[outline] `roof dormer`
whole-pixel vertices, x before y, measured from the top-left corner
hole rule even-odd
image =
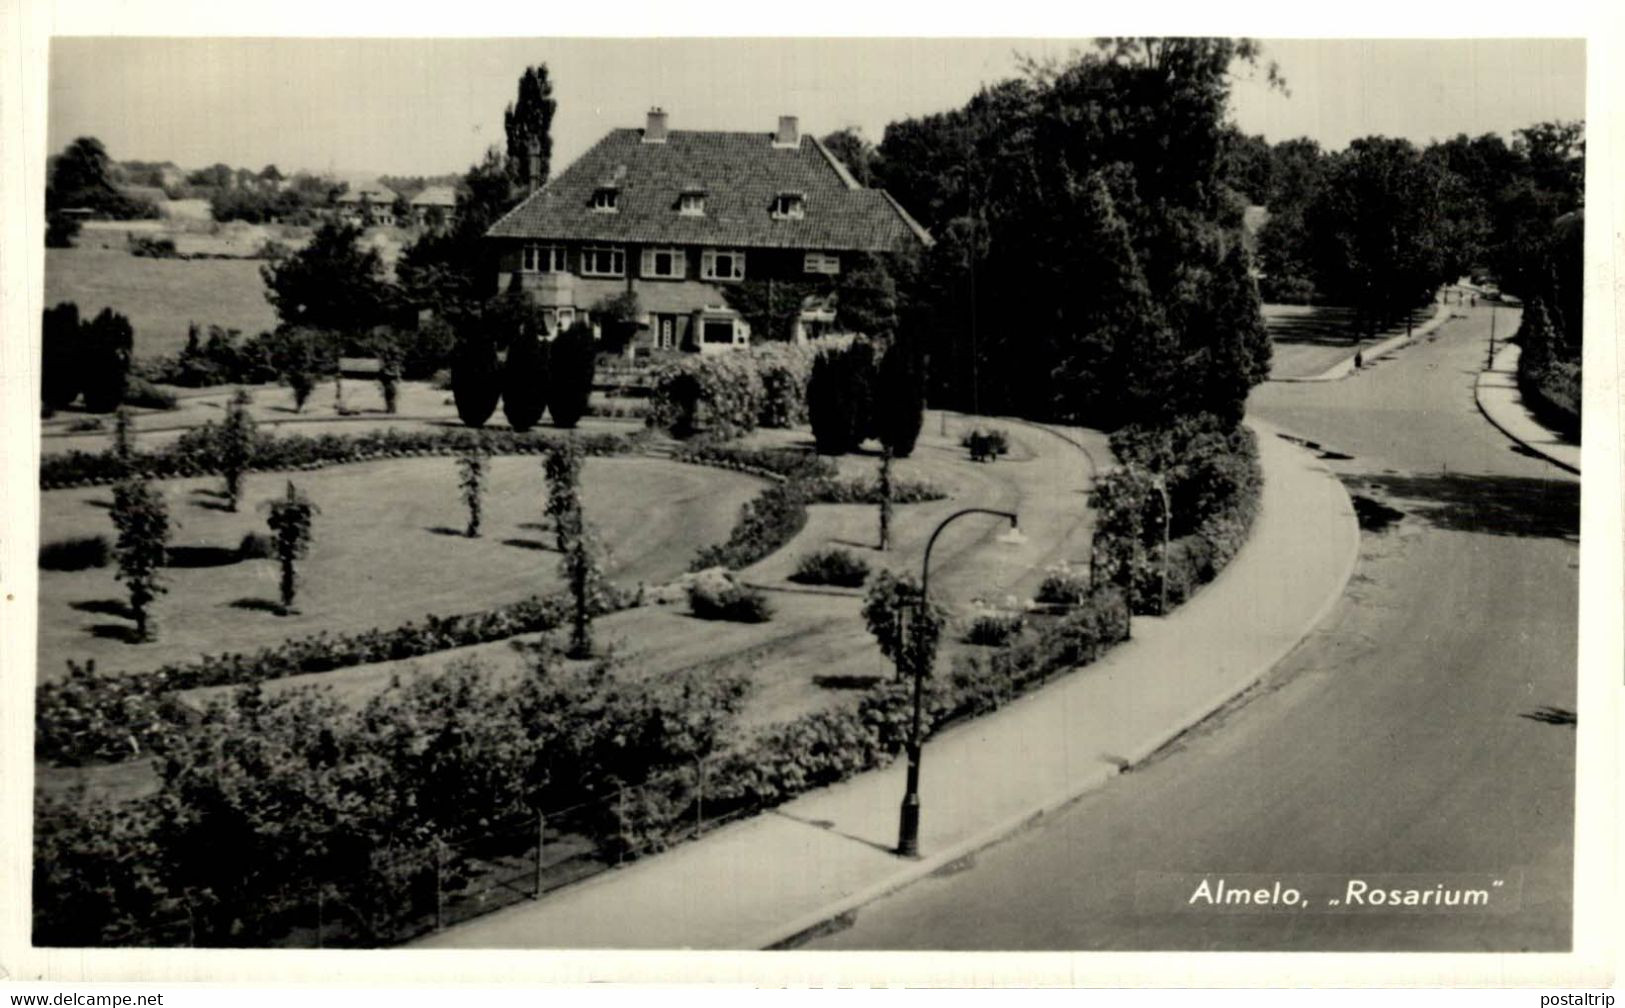
[[[696,184],[692,184],[683,188],[680,192],[677,204],[678,214],[685,216],[701,217],[705,215],[705,207],[707,192],[705,188]]]
[[[774,198],[770,211],[773,218],[778,219],[801,219],[805,217],[805,206],[806,194],[802,191],[787,190],[779,192]]]

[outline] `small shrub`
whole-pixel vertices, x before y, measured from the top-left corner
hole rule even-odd
[[[727,542],[703,548],[689,568],[696,571],[716,566],[737,570],[747,567],[770,554],[788,542],[805,526],[807,501],[804,485],[797,480],[769,486],[754,499],[745,503]]]
[[[249,532],[244,534],[237,548],[237,556],[240,561],[260,559],[270,559],[276,557],[275,544],[269,536],[256,532]]]
[[[112,544],[105,535],[94,535],[58,540],[41,544],[39,551],[39,566],[41,570],[72,571],[105,567],[112,561]]]
[[[168,238],[141,236],[131,234],[128,239],[129,253],[135,256],[153,258],[179,258],[174,240]]]
[[[967,628],[963,638],[965,643],[986,646],[1003,647],[1025,628],[1025,619],[1019,614],[988,611],[976,615]]]
[[[175,394],[158,387],[146,379],[132,374],[127,378],[123,400],[125,405],[158,410],[172,410],[176,408],[177,400]]]
[[[1038,589],[1035,597],[1038,602],[1054,605],[1075,605],[1082,602],[1090,593],[1088,573],[1063,563],[1047,569],[1046,574]]]
[[[993,461],[998,457],[1008,454],[1009,447],[1006,433],[999,429],[985,429],[977,428],[966,434],[961,440],[961,445],[968,450],[972,461]]]
[[[695,616],[703,619],[753,623],[767,622],[772,617],[772,607],[763,592],[730,582],[726,587],[719,588],[697,583],[689,588],[689,599],[691,610]]]
[[[864,560],[843,549],[831,548],[803,555],[790,579],[805,584],[860,587],[868,576],[869,566]]]

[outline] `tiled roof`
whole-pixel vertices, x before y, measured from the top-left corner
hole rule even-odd
[[[769,133],[670,130],[665,143],[642,143],[642,129],[615,129],[541,189],[492,226],[488,237],[697,245],[879,251],[930,241],[929,235],[881,190],[857,188],[836,160],[813,138],[805,135],[795,148],[776,148]],[[770,212],[774,197],[786,192],[805,193],[803,218],[775,220]],[[706,192],[703,217],[678,214],[679,195],[698,188]],[[616,212],[595,211],[590,207],[595,191],[612,182],[618,192]]]
[[[432,186],[425,189],[412,199],[410,203],[415,206],[437,206],[454,207],[456,203],[456,193],[454,188],[449,186]]]
[[[352,187],[338,197],[337,202],[344,203],[360,203],[364,196],[370,204],[392,204],[397,197],[396,192],[381,186],[367,186],[365,187]]]

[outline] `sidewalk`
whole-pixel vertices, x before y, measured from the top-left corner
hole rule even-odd
[[[1359,533],[1350,502],[1339,481],[1307,452],[1283,441],[1264,423],[1254,421],[1266,477],[1261,510],[1252,538],[1218,579],[1168,618],[1134,618],[1133,638],[1096,663],[985,717],[957,726],[930,740],[922,757],[922,860],[901,860],[892,853],[904,783],[904,764],[861,775],[695,841],[529,903],[520,904],[414,942],[426,948],[656,948],[759,949],[781,943],[1001,838],[1036,816],[1055,809],[1137,762],[1255,681],[1317,625],[1340,596],[1358,556]]]
[[[1509,343],[1495,355],[1491,368],[1480,373],[1475,386],[1475,397],[1480,410],[1490,422],[1509,437],[1564,469],[1576,474],[1580,473],[1581,446],[1568,442],[1539,422],[1523,404],[1517,382],[1517,368],[1521,347]]]
[[[1369,362],[1417,338],[1427,335],[1449,320],[1451,313],[1448,304],[1440,304],[1430,319],[1409,333],[1401,333],[1373,345],[1359,348],[1358,352],[1363,362]],[[1267,380],[1279,382],[1321,382],[1339,380],[1353,372],[1355,355],[1351,353],[1348,357],[1319,374],[1305,377],[1272,377]]]

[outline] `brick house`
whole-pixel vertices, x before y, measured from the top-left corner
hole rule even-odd
[[[533,295],[554,332],[590,317],[594,304],[631,290],[638,298],[640,331],[632,345],[713,352],[749,343],[749,325],[727,305],[724,287],[751,279],[799,280],[840,274],[854,253],[878,253],[931,243],[929,235],[884,191],[861,187],[837,158],[814,137],[799,134],[797,117],[784,116],[773,133],[669,130],[665,111],[654,109],[644,129],[617,128],[490,228],[486,236],[497,245],[500,288],[517,286]],[[834,319],[828,305],[808,304],[793,327],[796,340],[814,335]]]
[[[414,221],[419,226],[428,228],[437,218],[442,226],[449,226],[454,222],[456,205],[456,191],[453,186],[429,186],[410,200]]]

